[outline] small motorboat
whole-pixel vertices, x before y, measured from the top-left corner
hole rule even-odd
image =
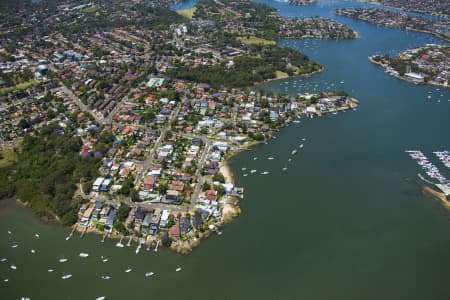
[[[36,233],[35,236],[37,238],[41,237],[40,236],[40,235]]]
[[[15,265],[11,265],[10,268],[14,270],[18,269],[17,268]]]
[[[59,262],[63,263],[67,261],[68,261],[68,259],[63,257],[59,259]]]
[[[17,248],[18,246],[18,244],[15,244],[10,247],[12,248]]]
[[[72,274],[66,274],[61,277],[64,281],[65,280],[68,279],[72,277]]]
[[[83,258],[85,258],[89,256],[89,254],[85,253],[80,253],[79,256]]]
[[[179,267],[174,271],[178,272],[182,270],[182,269],[183,268]]]
[[[104,280],[108,280],[112,278],[111,277],[107,275],[103,275],[100,277]]]
[[[124,271],[127,273],[128,273],[132,271],[132,270],[133,269],[129,268]]]
[[[155,274],[152,272],[146,272],[145,275],[146,277],[150,277],[151,276]]]
[[[52,269],[48,269],[49,274],[50,273],[55,271]]]

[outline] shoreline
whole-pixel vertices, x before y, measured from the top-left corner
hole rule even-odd
[[[437,191],[429,186],[424,185],[421,187],[423,195],[427,195],[430,196],[436,200],[438,200],[443,207],[449,211],[450,211],[450,203],[446,198],[445,194]]]

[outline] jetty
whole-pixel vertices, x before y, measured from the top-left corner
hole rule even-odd
[[[75,225],[70,233],[66,238],[66,240],[69,240],[73,235],[75,231],[78,226],[78,224],[75,224]]]
[[[109,233],[108,231],[103,237],[101,241],[103,243],[107,237]]]
[[[130,247],[131,245],[132,240],[133,236],[130,236],[129,241],[128,239],[127,247]]]
[[[83,238],[86,233],[88,228],[86,227],[85,227],[80,236],[80,238]]]

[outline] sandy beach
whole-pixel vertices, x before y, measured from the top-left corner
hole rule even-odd
[[[229,166],[226,161],[224,161],[220,169],[220,172],[224,175],[226,183],[230,183],[234,184],[234,178],[232,173],[229,167]]]

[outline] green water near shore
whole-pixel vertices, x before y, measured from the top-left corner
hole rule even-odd
[[[422,196],[416,174],[421,170],[403,151],[407,149],[420,149],[430,157],[435,150],[450,149],[450,91],[429,86],[413,85],[389,76],[380,68],[367,62],[367,56],[378,53],[395,53],[412,46],[441,41],[429,35],[378,28],[361,22],[337,18],[358,31],[362,37],[353,41],[286,41],[282,43],[305,52],[314,60],[325,66],[326,71],[310,78],[281,80],[268,83],[264,88],[280,92],[310,92],[332,89],[346,90],[360,100],[360,109],[322,118],[306,119],[281,130],[275,139],[250,151],[244,151],[229,161],[237,183],[245,188],[245,199],[242,203],[242,214],[223,229],[223,235],[209,237],[190,256],[181,256],[164,249],[157,253],[143,251],[137,256],[134,251],[136,246],[121,249],[114,247],[115,241],[100,242],[100,236],[75,237],[65,242],[68,231],[58,225],[41,222],[29,211],[9,201],[0,201],[0,258],[8,258],[7,262],[0,263],[0,294],[3,299],[18,299],[24,295],[33,299],[93,299],[103,295],[110,299],[148,298],[173,299],[317,299],[450,299],[450,214],[436,202]],[[311,8],[310,13],[330,16],[334,5]],[[272,2],[283,14],[292,14],[298,11],[284,4]],[[302,143],[306,145],[289,163],[291,151]],[[242,167],[259,171],[244,178]],[[74,276],[68,280],[61,280],[62,273],[70,273]],[[85,260],[77,256],[82,251],[90,254]],[[143,273],[152,271],[156,274],[148,279]],[[69,259],[65,264],[57,261],[63,256]],[[443,165],[435,164],[450,178]],[[110,275],[112,280],[101,280],[102,275]],[[101,256],[110,260],[102,264]],[[17,270],[10,269],[11,264],[17,265]],[[310,12],[307,8],[301,10],[302,14]],[[184,268],[179,272],[174,272],[178,266]],[[126,268],[132,268],[133,272],[125,273]],[[267,170],[269,175],[258,175]]]

